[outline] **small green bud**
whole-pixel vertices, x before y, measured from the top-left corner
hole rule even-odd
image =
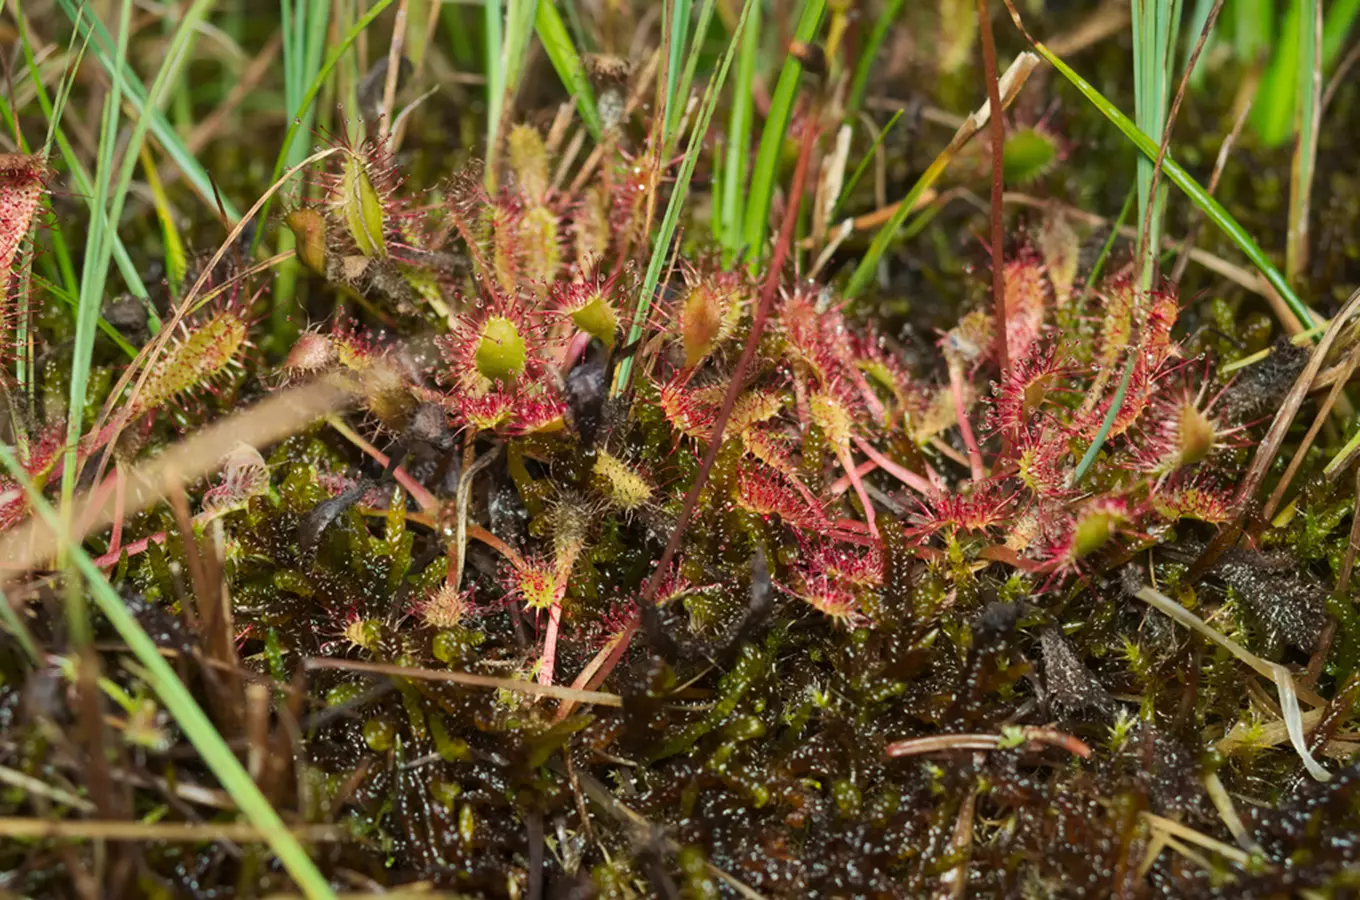
[[[478,371],[489,380],[511,382],[524,370],[527,359],[527,350],[525,342],[514,322],[505,317],[493,316],[485,322],[475,353],[475,360]]]
[[[381,199],[368,176],[362,159],[357,156],[349,156],[344,165],[340,183],[340,205],[346,225],[359,251],[366,257],[386,259],[388,255],[384,237],[384,213]]]

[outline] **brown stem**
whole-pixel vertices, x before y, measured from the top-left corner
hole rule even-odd
[[[990,111],[989,122],[992,163],[991,196],[991,247],[995,319],[997,323],[997,350],[1000,369],[1003,377],[1009,368],[1008,325],[1003,259],[1004,239],[1003,197],[1004,193],[1004,125],[1002,119],[1003,110],[999,87],[997,61],[988,0],[976,0],[983,54],[986,85]]]

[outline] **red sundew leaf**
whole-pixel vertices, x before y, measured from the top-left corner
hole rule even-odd
[[[1183,518],[1194,519],[1216,525],[1228,522],[1233,518],[1232,493],[1215,476],[1202,472],[1191,473],[1187,470],[1180,470],[1150,495],[1149,503],[1154,510],[1165,519],[1173,521]]]
[[[763,516],[778,515],[786,525],[812,530],[823,528],[829,523],[824,512],[819,506],[810,506],[801,494],[777,475],[756,465],[742,464],[738,471],[738,502],[743,508]]]
[[[1028,355],[1032,346],[1041,336],[1048,301],[1049,287],[1045,264],[1032,248],[1024,247],[1017,256],[1005,263],[1003,273],[1005,281],[1007,347],[1012,362]]]
[[[18,311],[15,283],[20,249],[29,238],[46,185],[48,170],[45,162],[38,156],[13,153],[0,155],[0,342],[0,358],[8,357],[13,348],[12,331]]]
[[[1012,520],[1015,493],[1003,494],[1003,485],[996,480],[986,480],[975,485],[972,494],[948,493],[920,501],[921,510],[911,516],[912,525],[907,532],[914,536],[923,536],[945,528],[950,528],[970,532],[983,532],[1006,524]]]

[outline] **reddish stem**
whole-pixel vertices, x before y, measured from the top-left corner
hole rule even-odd
[[[556,600],[548,610],[548,623],[545,635],[544,648],[538,675],[539,684],[549,685],[553,683],[556,655],[556,647],[562,612],[561,600]]]
[[[932,484],[925,478],[899,465],[874,448],[870,443],[858,435],[852,438],[857,446],[876,465],[909,487],[926,496],[932,496],[936,493]]]
[[[836,452],[846,476],[850,481],[864,509],[868,531],[875,540],[879,538],[874,507],[871,499],[868,495],[862,480],[859,476],[852,456],[849,451],[848,446],[837,446]]]
[[[959,366],[952,363],[949,367],[951,388],[958,425],[967,451],[972,479],[976,484],[986,476],[980,450],[968,419],[964,399],[962,381],[963,375]]]
[[[807,176],[811,155],[819,130],[816,116],[811,116],[804,132],[784,217],[752,325],[712,430],[712,436],[702,464],[688,493],[660,560],[648,581],[640,602],[643,619],[657,616],[654,601],[661,582],[669,568],[695,510],[702,490],[707,481],[722,443],[722,437],[744,383],[746,373],[755,354],[779,286],[781,270],[789,251]]]
[[[1009,368],[1008,324],[1003,261],[1004,247],[1003,195],[1004,191],[1004,128],[995,47],[988,0],[976,0],[983,54],[986,85],[990,111],[989,122],[992,163],[991,196],[991,248],[995,318],[997,325],[997,350],[999,363],[1003,379]]]

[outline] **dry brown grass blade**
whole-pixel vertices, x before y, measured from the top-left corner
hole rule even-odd
[[[622,699],[619,695],[496,677],[463,672],[433,670],[328,658],[308,658],[305,664],[308,669],[336,669],[417,680],[450,682],[469,686],[491,688],[579,703],[613,707],[622,707]]]
[[[955,733],[925,736],[893,742],[885,748],[886,755],[892,758],[964,750],[994,750],[1002,746],[1007,737],[1001,734],[979,733]],[[1092,749],[1081,740],[1054,729],[1037,727],[1021,727],[1017,733],[1025,742],[1033,744],[1044,744],[1060,748],[1082,758],[1091,758]]]
[[[1331,389],[1318,411],[1304,438],[1300,442],[1279,482],[1267,501],[1258,520],[1258,526],[1270,521],[1302,464],[1306,455],[1322,426],[1331,412],[1348,380],[1360,364],[1360,344],[1352,350],[1343,366],[1341,372],[1331,385]]]
[[[1241,532],[1241,524],[1248,511],[1248,503],[1255,497],[1266,472],[1277,456],[1296,415],[1339,335],[1360,308],[1360,290],[1356,290],[1350,297],[1336,317],[1332,320],[1312,354],[1307,365],[1296,379],[1240,481],[1232,503],[1234,516],[1190,569],[1189,576],[1191,584],[1201,578],[1224,551],[1236,541]]]
[[[391,130],[404,41],[408,14],[408,0],[400,0],[397,7],[387,61],[387,69],[382,104],[382,110],[379,125],[379,143],[385,142]]]
[[[1003,380],[1010,369],[1008,338],[1009,333],[1004,274],[1004,251],[1005,229],[1003,204],[1004,190],[1004,161],[1005,127],[1000,113],[989,116],[991,163],[990,228],[994,315],[997,335],[995,343],[1000,372]],[[993,37],[989,0],[977,0],[976,8],[983,52],[986,89],[990,110],[1003,110],[995,45]]]
[[[338,381],[322,380],[276,394],[243,412],[205,427],[129,474],[124,514],[130,517],[164,498],[167,474],[173,473],[185,483],[190,483],[217,468],[224,450],[239,441],[258,447],[264,447],[296,433],[322,417],[347,407],[354,395]],[[41,522],[31,519],[6,533],[0,541],[0,558],[7,566],[0,570],[0,588],[21,573],[34,569],[53,556],[57,545],[56,538]],[[95,531],[111,525],[112,513],[102,510],[90,519],[91,529]],[[88,493],[77,500],[76,509],[83,509],[90,500]]]
[[[266,838],[257,828],[245,823],[228,822],[195,824],[189,823],[92,820],[50,820],[22,817],[0,817],[0,835],[8,839],[59,839],[178,842],[183,843],[226,841],[249,842],[265,842]],[[345,829],[335,826],[312,826],[290,828],[294,836],[304,841],[331,842],[351,839],[352,835]]]
[[[1056,36],[1048,43],[1051,50],[1060,57],[1066,58],[1108,38],[1118,34],[1129,25],[1131,14],[1127,3],[1117,0],[1107,0],[1099,8],[1074,28]]]

